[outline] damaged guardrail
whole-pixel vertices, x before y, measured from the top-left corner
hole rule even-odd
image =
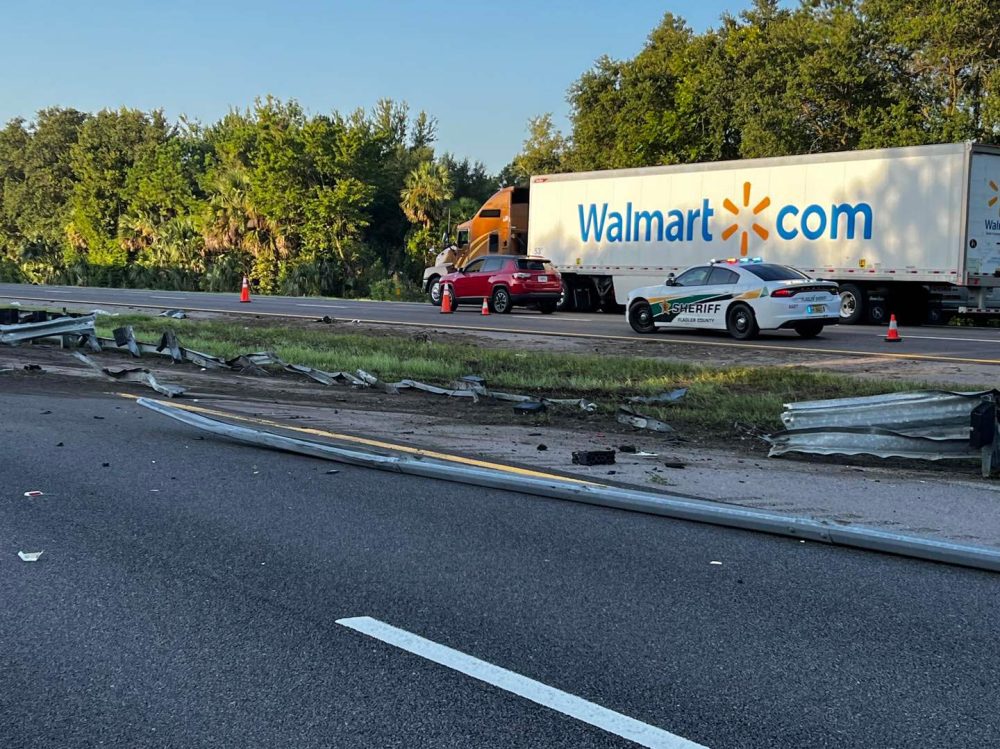
[[[75,317],[66,316],[31,322],[22,322],[6,325],[0,325],[0,344],[13,345],[48,338],[59,338],[72,335],[85,339],[89,336],[93,337],[95,333],[95,314]]]
[[[922,391],[853,398],[824,400],[785,404],[781,418],[786,430],[764,437],[771,445],[769,456],[779,456],[791,452],[825,455],[866,455],[933,460],[981,458],[983,476],[989,476],[1000,463],[1000,433],[997,422],[997,405],[1000,392],[991,390],[978,392]]]
[[[764,532],[799,539],[858,548],[1000,572],[1000,551],[904,535],[856,526],[842,526],[809,519],[791,517],[710,502],[552,477],[538,478],[491,469],[452,464],[433,459],[375,454],[231,424],[141,397],[136,403],[153,411],[199,429],[243,443],[376,469],[499,489],[728,527]]]

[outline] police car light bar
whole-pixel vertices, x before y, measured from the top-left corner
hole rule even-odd
[[[720,259],[714,258],[709,261],[710,264],[718,264],[722,263],[729,264],[743,264],[750,263],[755,264],[764,262],[762,257],[754,257],[752,258],[734,258]]]

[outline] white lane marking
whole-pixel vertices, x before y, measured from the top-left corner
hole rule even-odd
[[[295,306],[302,307],[312,307],[328,309],[342,309],[347,308],[343,305],[325,304],[296,303]]]
[[[156,299],[162,299],[179,301],[183,301],[187,299],[187,297],[181,296],[176,296],[154,295],[149,295],[149,298]]]
[[[955,337],[917,335],[906,333],[905,336],[901,333],[901,337],[907,338],[927,340],[936,340],[954,342],[978,342],[1000,344],[1000,339],[991,339],[971,338],[959,336]],[[876,334],[876,337],[883,338],[886,333]]]
[[[657,749],[707,749],[701,745],[547,685],[468,655],[370,617],[355,617],[336,620],[339,624],[519,696],[646,747]]]

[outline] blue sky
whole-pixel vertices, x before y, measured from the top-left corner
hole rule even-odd
[[[40,108],[57,105],[92,111],[123,106],[164,109],[172,119],[181,114],[209,123],[233,107],[245,107],[264,94],[297,99],[311,114],[370,106],[382,96],[407,101],[413,110],[424,109],[439,119],[439,149],[484,161],[491,170],[498,170],[519,150],[529,116],[550,111],[565,125],[567,87],[600,56],[633,57],[666,10],[683,17],[697,32],[718,25],[722,12],[736,13],[750,5],[749,0],[677,0],[667,3],[644,0],[511,0],[504,2],[473,0],[406,2],[402,0],[216,1],[35,0],[29,3],[6,1],[0,12],[0,118],[30,117]]]

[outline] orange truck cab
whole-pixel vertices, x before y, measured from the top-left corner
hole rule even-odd
[[[527,187],[504,187],[491,196],[471,219],[458,225],[456,245],[445,249],[437,255],[434,266],[425,269],[423,277],[423,290],[429,294],[432,303],[441,304],[439,278],[463,267],[476,258],[486,255],[527,255],[528,223],[528,199],[529,191]]]

